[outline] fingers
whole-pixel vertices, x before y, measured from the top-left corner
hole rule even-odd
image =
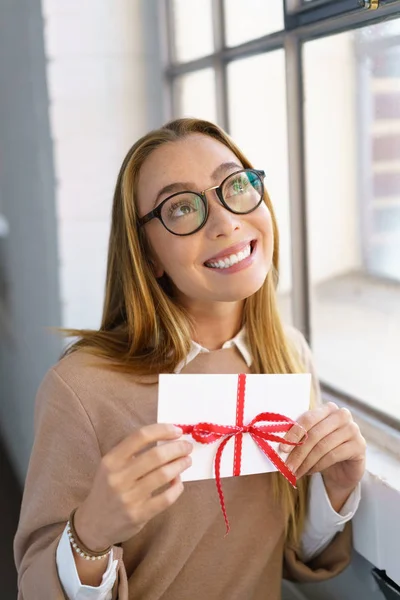
[[[335,464],[337,461],[338,448],[349,441],[353,439],[354,435],[353,423],[348,424],[335,430],[323,436],[310,448],[308,453],[300,452],[297,456],[292,453],[287,460],[287,464],[292,471],[296,473],[297,479],[309,473],[323,458],[329,456],[334,461],[330,464]]]
[[[305,431],[309,432],[312,428],[331,414],[339,410],[338,406],[335,403],[329,402],[316,409],[308,411],[299,417],[297,420],[298,425],[294,425],[286,435],[284,439],[293,442],[300,442],[305,435]],[[288,445],[283,442],[279,449],[284,452],[289,452],[293,450],[293,446]]]
[[[136,482],[135,489],[135,494],[143,498],[149,498],[157,490],[165,485],[170,484],[181,475],[182,472],[191,466],[192,460],[190,456],[184,456],[157,469]]]
[[[167,489],[166,489],[154,497],[139,499],[134,491],[129,495],[125,495],[123,499],[123,504],[126,508],[126,511],[129,516],[129,522],[140,529],[145,524],[153,518],[173,504],[179,497],[182,493],[184,488],[179,476],[176,476],[171,482]]]
[[[170,442],[154,447],[131,460],[127,467],[120,472],[121,477],[132,482],[136,481],[148,475],[153,471],[159,471],[160,467],[166,466],[177,459],[182,458],[187,458],[189,454],[193,449],[193,444],[186,440],[183,439]]]
[[[107,458],[116,465],[121,465],[137,453],[141,451],[148,445],[161,441],[173,440],[179,438],[182,434],[182,430],[171,424],[156,424],[145,426],[140,429],[135,431],[121,442],[112,450],[108,453]]]
[[[180,475],[182,471],[190,466],[189,454],[193,448],[192,444],[182,438],[182,429],[166,424],[156,424],[144,427],[130,435],[103,457],[97,471],[93,485],[85,502],[87,507],[86,515],[91,523],[90,530],[94,532],[100,523],[102,527],[101,541],[110,542],[101,546],[108,545],[116,540],[124,541],[137,533],[150,519],[173,503],[183,491]],[[160,440],[167,443],[154,446]]]
[[[171,484],[169,488],[163,492],[152,498],[148,501],[146,508],[147,516],[147,520],[149,520],[165,510],[175,503],[184,490],[184,486],[179,477],[177,477]]]
[[[336,447],[320,459],[308,472],[309,475],[323,471],[334,464],[353,459],[359,457],[359,446],[357,442],[352,439]]]
[[[320,421],[308,431],[308,437],[303,445],[293,448],[286,463],[296,471],[315,448],[315,454],[322,456],[326,451],[327,446],[332,443],[332,437],[328,440],[329,435],[336,430],[342,429],[352,421],[350,412],[346,409],[338,409],[330,414],[324,419]],[[347,435],[352,432],[347,431],[339,436]],[[337,435],[333,440],[337,439]]]

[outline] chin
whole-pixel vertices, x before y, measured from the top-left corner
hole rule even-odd
[[[215,299],[222,302],[232,302],[244,300],[254,295],[261,288],[265,281],[266,277],[257,281],[253,281],[252,283],[247,285],[243,285],[233,288],[229,289],[228,285],[227,287],[218,294],[219,297]]]
[[[256,274],[252,272],[251,276],[246,277],[242,275],[235,281],[228,276],[221,276],[221,280],[217,286],[214,280],[210,285],[210,281],[198,283],[191,288],[187,288],[181,291],[178,295],[185,305],[194,301],[203,303],[224,302],[237,302],[245,300],[255,294],[264,284],[271,267],[270,263],[266,269],[258,269]]]

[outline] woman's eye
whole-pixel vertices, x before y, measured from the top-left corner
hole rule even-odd
[[[241,178],[232,182],[231,189],[230,191],[234,194],[243,193],[247,188],[249,184],[249,182],[247,178]]]
[[[171,217],[176,218],[184,216],[190,214],[190,213],[195,211],[195,209],[191,204],[185,203],[181,203],[183,204],[176,204],[171,206],[170,209],[170,215]]]
[[[180,213],[184,215],[189,213],[194,209],[189,205],[184,205],[179,208],[178,213]]]

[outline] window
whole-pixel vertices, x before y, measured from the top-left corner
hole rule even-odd
[[[343,0],[294,0],[198,2],[194,0],[170,0],[175,52],[165,73],[174,91],[173,116],[190,115],[212,119],[227,129],[255,167],[266,170],[266,185],[276,212],[281,238],[281,274],[278,294],[282,315],[305,333],[312,347],[322,383],[329,392],[400,429],[400,385],[396,380],[400,333],[400,4],[392,0],[360,3]],[[193,14],[205,31],[204,46],[193,42],[200,27],[193,26]]]
[[[280,242],[280,272],[279,297],[281,310],[286,321],[291,322],[290,292],[292,287],[291,274],[289,211],[288,153],[287,144],[285,66],[284,51],[281,49],[273,52],[265,53],[235,61],[228,65],[228,86],[230,134],[251,161],[256,168],[263,169],[266,173],[265,186],[273,205],[279,228]]]
[[[268,2],[257,0],[229,0],[225,0],[224,5],[224,11],[226,35],[226,42],[227,46],[234,46],[262,36],[271,33],[278,31],[284,28],[284,21],[283,0],[268,0]]]
[[[172,5],[174,37],[174,55],[178,61],[189,61],[212,53],[214,49],[213,39],[212,8],[212,0],[173,0]]]
[[[215,81],[215,76],[213,68],[207,68],[187,74],[177,78],[174,84],[179,106],[179,115],[183,117],[194,116],[212,121],[217,121]]]
[[[361,213],[363,243],[362,244],[363,266],[369,274],[400,282],[400,41],[398,37],[400,30],[400,20],[384,23],[362,29],[357,34],[354,41],[357,54],[357,70],[359,75],[363,120],[360,124],[360,141],[365,150],[361,166],[365,195]]]
[[[330,385],[400,419],[400,383],[397,376],[400,333],[400,151],[400,111],[399,107],[400,77],[399,63],[400,43],[390,35],[400,21],[389,24],[384,23],[307,42],[304,47],[304,78],[309,266],[311,290],[311,317],[313,346],[321,378]],[[379,46],[372,42],[379,39]]]

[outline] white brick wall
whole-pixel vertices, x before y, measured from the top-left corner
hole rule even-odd
[[[147,55],[144,46],[141,7],[139,0],[43,0],[42,7],[45,24],[45,40],[48,62],[47,73],[50,103],[49,107],[57,182],[56,199],[57,203],[60,276],[63,327],[98,327],[101,315],[103,298],[107,248],[113,190],[120,165],[127,150],[147,129],[147,105],[145,80]]]

